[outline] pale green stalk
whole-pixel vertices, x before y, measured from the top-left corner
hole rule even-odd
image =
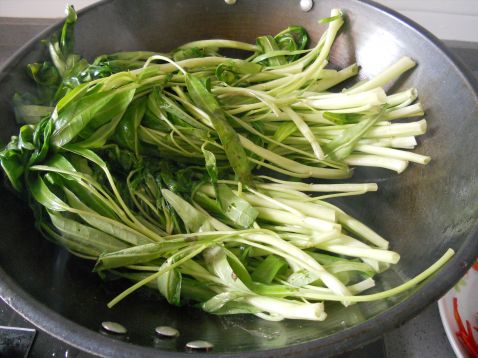
[[[411,152],[383,147],[370,145],[357,145],[355,149],[356,151],[361,152],[367,154],[371,154],[386,157],[394,158],[412,162],[424,165],[429,163],[431,159],[430,157]]]
[[[416,88],[412,88],[389,96],[387,96],[387,102],[388,106],[393,107],[403,107],[407,106],[417,99],[418,95],[418,92]]]
[[[299,211],[304,215],[332,222],[336,222],[336,216],[335,211],[321,205],[305,202],[300,201],[300,198],[294,199],[296,200],[281,198],[277,198],[276,201],[284,204]]]
[[[329,179],[336,178],[336,179],[348,177],[350,174],[348,170],[344,170],[328,168],[323,168],[307,166],[276,154],[255,144],[248,139],[240,135],[240,141],[244,148],[254,153],[286,170],[286,171],[304,175],[304,177],[311,177]]]
[[[423,107],[421,103],[418,103],[404,107],[398,108],[391,110],[387,111],[384,115],[383,119],[386,120],[392,120],[404,118],[415,117],[419,117],[424,115],[424,112]]]
[[[378,126],[372,127],[366,134],[365,132],[364,138],[372,138],[395,137],[401,137],[416,136],[426,134],[427,124],[426,119],[422,119],[422,120],[414,122],[404,123],[395,123],[390,125],[382,126]],[[338,136],[342,134],[344,130],[340,129],[317,127],[313,127],[312,130],[317,136],[325,135],[332,136]],[[291,137],[287,138],[290,139]]]
[[[118,303],[126,297],[138,289],[152,281],[156,279],[167,272],[179,266],[183,263],[191,259],[196,256],[204,250],[207,246],[202,244],[198,249],[194,250],[188,250],[193,252],[186,255],[182,258],[168,266],[149,276],[134,284],[117,296],[107,304],[108,308],[112,308]]]
[[[398,253],[392,251],[372,248],[351,238],[344,236],[340,236],[339,238],[333,239],[320,244],[319,247],[320,249],[342,255],[354,257],[372,259],[382,262],[394,264],[398,263],[400,256]]]
[[[370,145],[386,147],[406,149],[414,149],[418,144],[414,136],[408,136],[406,137],[392,137],[388,138],[370,139],[363,139],[358,142],[358,145]]]
[[[210,39],[204,40],[195,41],[184,44],[179,47],[179,49],[200,48],[232,48],[237,49],[254,52],[258,51],[259,48],[255,45],[239,41],[228,40],[222,39]]]
[[[329,221],[314,217],[308,217],[301,214],[300,216],[281,210],[267,207],[254,207],[259,213],[259,218],[266,221],[273,222],[279,224],[287,224],[292,225],[303,226],[312,230],[325,231],[329,231],[340,230],[340,225]]]
[[[378,167],[387,169],[395,171],[399,174],[403,172],[408,166],[408,161],[403,160],[394,158],[385,158],[380,156],[364,154],[352,154],[343,160],[348,164],[352,166],[357,166]]]
[[[311,131],[309,127],[302,118],[298,115],[289,107],[281,107],[282,111],[288,116],[290,120],[292,120],[302,134],[307,140],[310,144],[313,151],[315,155],[319,161],[325,159],[325,155],[319,143],[316,139],[314,135]]]
[[[453,249],[448,249],[442,257],[425,270],[413,278],[402,284],[394,288],[377,293],[365,295],[348,296],[344,296],[322,293],[311,293],[307,295],[307,299],[334,301],[341,301],[345,300],[352,303],[355,302],[366,302],[380,300],[395,296],[412,288],[424,281],[436,272],[448,262],[455,253]],[[303,289],[299,289],[299,292],[304,292]]]
[[[397,78],[405,72],[412,68],[416,65],[415,61],[408,57],[403,57],[393,65],[388,67],[388,68],[360,86],[356,87],[347,93],[357,93],[369,90],[377,87],[381,87]]]
[[[269,313],[278,315],[284,318],[293,319],[310,320],[323,321],[327,316],[324,310],[323,303],[305,303],[301,302],[256,295],[245,296],[244,301]]]
[[[308,91],[321,92],[325,91],[358,74],[358,69],[359,69],[357,64],[353,64],[337,72],[336,76],[326,77],[324,76],[313,85],[308,88]]]
[[[285,181],[267,176],[262,175],[258,177],[274,182],[270,184],[257,184],[258,187],[266,189],[281,190],[281,188],[292,189],[297,191],[314,192],[326,192],[369,191],[377,191],[379,186],[375,183],[354,183],[332,184],[323,184],[307,183],[299,182]]]
[[[386,103],[387,98],[385,93],[382,88],[376,88],[371,90],[352,94],[344,93],[339,93],[332,96],[328,96],[324,98],[312,99],[307,99],[302,102],[311,107],[323,110],[337,109],[350,108],[362,106],[380,106]],[[294,105],[294,107],[300,107],[300,105]]]
[[[283,253],[278,255],[283,257],[287,260],[292,258],[294,262],[300,266],[305,268],[316,274],[328,288],[338,295],[348,295],[349,291],[337,278],[326,271],[318,262],[301,250],[293,245],[279,238],[269,235],[251,234],[253,235],[248,235],[247,240],[239,240],[244,243],[248,243],[249,245],[258,247],[278,253],[278,249]],[[270,245],[274,248],[265,247],[261,244]]]

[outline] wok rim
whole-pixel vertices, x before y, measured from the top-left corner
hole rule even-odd
[[[206,354],[219,358],[242,357],[281,357],[321,353],[325,356],[339,354],[375,340],[386,332],[397,327],[410,319],[443,296],[466,272],[478,257],[478,226],[476,226],[452,259],[437,273],[425,281],[413,295],[396,305],[368,320],[339,332],[307,342],[281,348],[257,351],[222,353],[194,353],[202,356]],[[66,318],[35,299],[20,286],[0,266],[0,297],[21,316],[46,333],[65,343],[90,354],[109,357],[153,357],[161,353],[166,356],[183,358],[189,353],[179,352],[161,351],[157,349],[114,340]],[[438,49],[456,70],[473,92],[478,103],[478,83],[469,69],[435,36],[416,22],[387,7],[370,0],[349,0],[353,3],[358,3],[393,19],[408,27]],[[30,40],[12,55],[0,69],[0,83],[8,73],[10,68],[14,66],[26,55],[30,52],[32,47],[62,24],[63,18],[48,27]],[[77,11],[79,17],[90,11],[115,0],[103,0]]]

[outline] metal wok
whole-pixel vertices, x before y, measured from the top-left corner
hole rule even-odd
[[[104,356],[125,357],[162,355],[176,357],[185,356],[185,342],[201,339],[214,343],[213,355],[220,357],[244,356],[255,357],[304,356],[325,356],[339,353],[370,341],[412,317],[447,291],[464,273],[478,255],[478,86],[471,76],[439,41],[418,25],[383,7],[367,1],[345,0],[318,0],[310,13],[301,11],[298,0],[239,0],[233,7],[220,0],[145,0],[139,1],[113,0],[100,3],[80,12],[77,29],[77,51],[91,59],[98,55],[123,50],[150,50],[167,51],[184,42],[207,38],[227,38],[253,42],[257,35],[275,33],[291,24],[302,24],[316,41],[323,29],[316,24],[319,18],[328,16],[332,7],[342,8],[346,14],[346,24],[333,47],[330,63],[342,67],[356,61],[362,67],[361,76],[372,76],[406,54],[419,63],[416,69],[393,85],[396,89],[416,86],[426,110],[429,129],[417,151],[431,155],[433,161],[426,167],[414,166],[400,176],[380,170],[357,170],[353,180],[377,181],[381,190],[344,203],[346,209],[389,239],[393,248],[403,255],[400,263],[378,280],[379,288],[390,288],[417,274],[430,265],[449,247],[457,251],[455,257],[438,273],[416,289],[388,300],[356,305],[345,310],[338,305],[327,305],[329,317],[325,322],[268,322],[247,316],[221,317],[212,316],[193,308],[173,308],[147,290],[139,291],[110,311],[105,303],[121,289],[122,283],[104,284],[91,271],[91,265],[70,255],[64,250],[43,239],[35,229],[31,211],[6,188],[0,187],[0,295],[12,307],[41,329],[82,350]],[[59,28],[56,24],[22,48],[0,72],[0,139],[4,144],[18,129],[14,119],[11,102],[14,91],[32,87],[24,71],[25,65],[41,58],[41,40]],[[128,340],[123,341],[97,333],[102,321],[117,321],[128,327]],[[181,335],[173,340],[154,340],[154,327],[161,325],[175,326]]]

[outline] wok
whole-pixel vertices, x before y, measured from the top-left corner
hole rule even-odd
[[[80,12],[76,33],[77,51],[91,59],[98,55],[123,50],[145,49],[167,51],[184,42],[208,38],[226,38],[252,42],[258,35],[275,33],[291,24],[305,25],[315,42],[324,28],[317,25],[317,19],[328,16],[332,7],[342,8],[346,15],[346,23],[332,50],[330,61],[335,66],[343,67],[355,61],[363,67],[360,76],[372,76],[406,54],[418,61],[418,67],[392,85],[394,90],[414,86],[418,88],[429,125],[428,134],[422,137],[418,152],[431,155],[433,161],[425,167],[415,165],[400,176],[380,170],[357,170],[353,180],[378,182],[380,190],[339,204],[389,239],[394,250],[402,254],[401,262],[378,279],[378,287],[384,289],[397,285],[428,267],[451,246],[457,254],[442,270],[416,289],[391,299],[352,306],[346,310],[338,305],[327,304],[329,318],[324,322],[287,321],[269,322],[247,316],[220,317],[209,315],[197,309],[171,307],[150,290],[139,291],[110,311],[105,303],[125,286],[122,282],[103,284],[91,270],[91,264],[76,258],[41,237],[34,227],[33,216],[27,206],[2,186],[0,212],[0,279],[1,297],[17,311],[41,329],[66,342],[85,351],[113,357],[152,356],[161,353],[175,357],[185,356],[185,342],[201,339],[214,343],[213,354],[219,357],[243,356],[260,357],[333,355],[350,349],[374,339],[412,317],[447,291],[466,271],[478,254],[478,140],[478,87],[468,72],[444,47],[438,40],[418,25],[394,12],[372,2],[348,0],[319,0],[310,12],[301,11],[298,0],[239,0],[233,7],[220,0],[145,0],[139,1],[113,0],[99,3]],[[38,60],[44,55],[39,41],[59,28],[56,24],[24,46],[0,72],[0,138],[4,144],[18,130],[10,102],[15,91],[31,88],[32,84],[24,73],[25,65]],[[128,338],[123,341],[98,333],[102,321],[117,321],[128,327]],[[154,327],[161,325],[174,326],[180,331],[180,336],[172,340],[154,339]]]

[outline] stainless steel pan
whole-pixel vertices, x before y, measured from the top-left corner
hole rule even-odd
[[[326,322],[267,322],[248,316],[222,317],[211,316],[193,308],[176,308],[169,306],[149,291],[140,291],[110,311],[104,304],[122,288],[123,282],[101,284],[89,265],[43,239],[36,231],[30,210],[8,190],[1,187],[0,224],[0,296],[16,310],[42,329],[78,348],[101,355],[118,357],[149,356],[168,353],[171,357],[184,356],[185,343],[191,340],[204,339],[214,344],[213,354],[219,357],[242,356],[260,357],[332,355],[370,341],[415,315],[446,292],[464,273],[478,255],[478,108],[477,85],[470,75],[439,41],[418,25],[387,9],[368,1],[340,0],[317,0],[311,12],[302,12],[298,0],[239,0],[231,7],[221,0],[111,0],[95,5],[80,13],[77,29],[77,51],[91,58],[101,54],[123,50],[145,49],[166,51],[184,42],[207,38],[226,38],[249,41],[262,34],[275,33],[291,24],[304,24],[316,41],[323,29],[317,25],[317,20],[328,15],[332,7],[342,8],[347,15],[346,25],[332,49],[331,64],[342,67],[355,61],[362,66],[361,76],[372,76],[405,54],[411,56],[420,64],[414,71],[394,84],[395,88],[416,86],[426,109],[429,129],[417,151],[433,156],[432,162],[426,167],[414,166],[400,176],[379,170],[357,170],[353,180],[369,179],[379,183],[379,192],[365,195],[347,203],[349,211],[390,239],[393,248],[403,255],[400,264],[383,276],[378,286],[387,288],[415,275],[431,264],[450,246],[458,253],[445,268],[414,291],[384,301],[356,305],[346,310],[339,306],[328,305],[329,317]],[[2,70],[0,76],[0,139],[5,143],[17,130],[10,101],[14,91],[32,86],[25,75],[24,66],[43,57],[39,41],[58,29],[57,24],[23,47]],[[106,320],[120,322],[128,328],[128,343],[98,333],[101,322]],[[172,340],[154,340],[154,329],[158,324],[179,328],[180,336]]]

